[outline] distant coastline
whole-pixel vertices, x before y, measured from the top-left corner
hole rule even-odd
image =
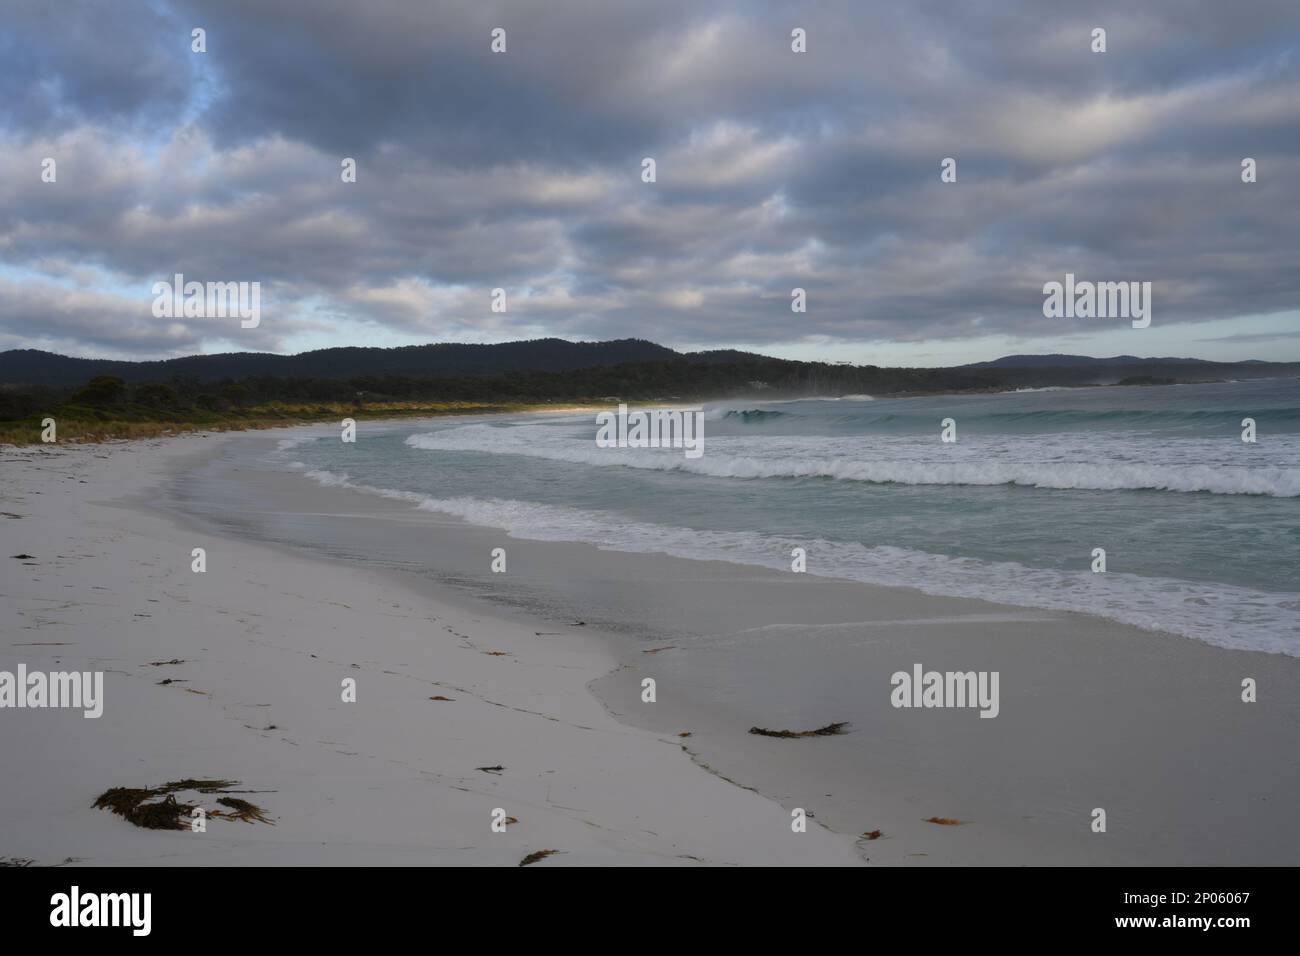
[[[154,363],[72,358],[34,350],[0,352],[0,443],[22,444],[40,441],[45,421],[53,418],[63,439],[156,437],[185,431],[270,428],[346,418],[373,419],[603,407],[620,402],[651,404],[748,399],[785,400],[824,395],[922,396],[1008,392],[1027,389],[1186,384],[1300,376],[1300,363],[1247,362],[1219,363],[1196,359],[1121,356],[1105,359],[1066,355],[1010,356],[991,362],[945,368],[898,368],[791,361],[731,350],[682,353],[642,340],[585,343],[548,339],[495,345],[435,345],[400,348],[330,349],[290,356],[250,353],[186,357]]]

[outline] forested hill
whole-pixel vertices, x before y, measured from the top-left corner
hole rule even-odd
[[[288,392],[300,392],[303,383],[351,382],[364,389],[387,383],[409,393],[415,383],[486,379],[500,381],[501,390],[473,384],[468,390],[512,392],[527,380],[534,384],[537,376],[584,372],[581,376],[562,375],[546,392],[555,396],[566,386],[584,385],[617,391],[620,378],[651,390],[684,390],[693,395],[730,392],[755,378],[780,391],[903,391],[1116,383],[1128,379],[1171,381],[1202,381],[1300,375],[1300,364],[1252,361],[1224,363],[1189,358],[1091,357],[1067,355],[1019,355],[947,369],[896,369],[783,360],[731,349],[684,353],[641,339],[580,343],[550,338],[497,344],[436,344],[390,348],[360,347],[326,349],[285,356],[266,353],[231,353],[137,362],[69,357],[32,349],[0,352],[0,386],[64,389],[82,385],[96,377],[113,376],[128,384],[163,382],[192,389],[215,383],[256,380],[265,394],[277,391],[270,383],[280,379]]]
[[[274,402],[478,401],[527,403],[602,399],[607,397],[704,399],[740,396],[793,397],[814,395],[931,393],[1035,387],[1121,384],[1152,385],[1300,375],[1300,363],[1223,363],[1186,359],[1145,359],[1129,356],[1101,360],[1067,356],[1016,356],[982,365],[951,368],[893,368],[793,361],[728,350],[684,354],[644,340],[579,343],[547,339],[494,345],[435,345],[400,348],[339,348],[288,356],[252,353],[189,357],[155,362],[123,362],[69,358],[32,350],[0,353],[0,420],[32,415],[56,400],[141,402],[163,408],[199,407],[217,410]]]
[[[645,340],[629,339],[600,342],[573,342],[551,338],[495,344],[436,344],[390,348],[358,347],[325,349],[286,356],[264,353],[231,353],[137,362],[69,357],[32,349],[0,352],[0,383],[52,387],[79,385],[96,376],[115,376],[128,383],[181,380],[197,383],[255,378],[334,379],[393,377],[422,379],[492,377],[518,372],[560,372],[615,365],[679,360],[720,364],[758,357],[733,350],[684,354]]]

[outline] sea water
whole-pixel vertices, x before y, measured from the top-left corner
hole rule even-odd
[[[351,485],[526,538],[588,542],[607,548],[791,569],[793,549],[804,548],[808,574],[1047,609],[1079,611],[1220,646],[1300,655],[1300,378],[1197,385],[1052,389],[989,394],[888,398],[839,396],[792,401],[742,400],[706,404],[704,456],[690,459],[678,449],[598,448],[594,413],[362,426],[362,438],[354,445],[329,437],[282,443],[281,463],[323,484]],[[941,421],[955,421],[956,442],[941,441]],[[1256,442],[1241,440],[1246,417],[1256,421]],[[1094,571],[1098,548],[1105,550],[1105,572]]]

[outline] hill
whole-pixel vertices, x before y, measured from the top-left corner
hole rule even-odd
[[[757,357],[733,350],[686,355],[645,340],[627,339],[602,342],[573,342],[550,338],[497,344],[436,344],[390,348],[360,347],[322,349],[289,356],[249,352],[202,355],[141,362],[78,358],[32,349],[0,352],[0,384],[58,387],[79,385],[96,376],[115,376],[129,383],[181,380],[198,383],[253,378],[338,379],[388,376],[424,379],[459,377],[492,377],[518,372],[560,372],[625,364],[670,361],[688,361],[721,364]]]
[[[1101,368],[1118,366],[1123,367],[1175,364],[1179,365],[1216,364],[1207,360],[1191,358],[1144,358],[1128,355],[1102,358],[1054,353],[1042,355],[1017,354],[985,362],[966,364],[962,368],[986,368],[993,369],[1016,368]],[[1258,360],[1251,360],[1250,364],[1256,364]]]

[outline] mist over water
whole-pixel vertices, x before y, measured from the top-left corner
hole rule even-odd
[[[781,402],[743,401],[707,405],[703,458],[689,460],[680,449],[612,449],[596,447],[594,415],[372,426],[355,446],[330,438],[285,444],[283,460],[321,483],[355,485],[529,538],[587,541],[610,549],[655,552],[788,569],[795,546],[808,550],[807,573],[1029,606],[1080,611],[1230,647],[1300,654],[1300,379],[1185,386],[1117,387],[891,399],[852,396]],[[955,419],[958,442],[940,442],[940,421]],[[1243,443],[1241,420],[1257,421],[1258,443]],[[1092,550],[1106,549],[1107,573],[1091,572]]]

